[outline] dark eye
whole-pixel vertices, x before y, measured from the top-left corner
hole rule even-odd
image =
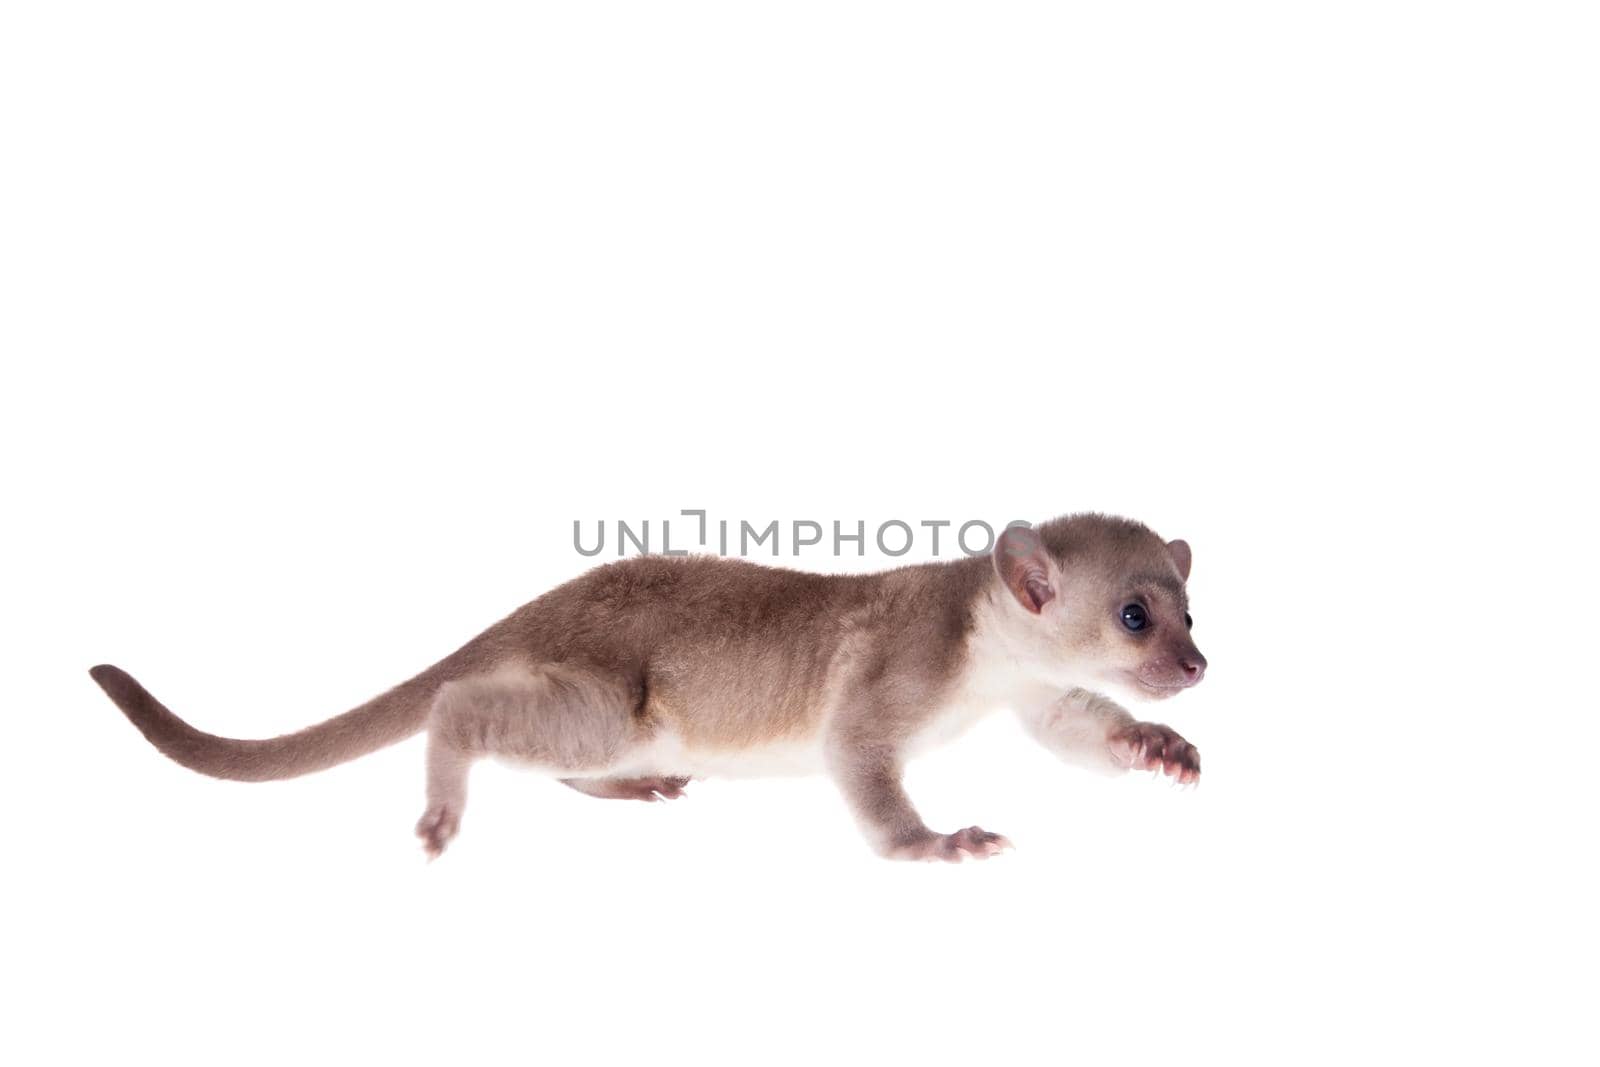
[[[1186,627],[1192,630],[1193,624],[1192,615],[1186,613],[1184,619]]]
[[[1126,629],[1135,632],[1143,630],[1147,624],[1147,616],[1144,608],[1137,604],[1128,604],[1122,608],[1120,618]]]

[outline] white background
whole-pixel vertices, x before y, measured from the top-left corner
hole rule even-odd
[[[1444,1058],[1586,1060],[1595,989],[1593,396],[1580,368],[1596,355],[1596,28],[1583,4],[956,4],[952,3],[88,4],[9,3],[0,17],[0,242],[4,359],[5,1060],[40,1064],[157,1055],[164,1062],[1159,1062]],[[310,779],[256,786],[208,781],[159,758],[83,674],[100,660],[124,665],[202,729],[271,735],[329,716],[412,674],[515,606],[586,568],[571,546],[572,520],[653,519],[700,506],[729,519],[1039,518],[1086,508],[1129,514],[1194,545],[1194,631],[1213,668],[1200,689],[1154,711],[1204,750],[1205,784],[1186,794],[1139,777],[1107,782],[1060,767],[1002,715],[914,768],[909,786],[931,824],[1007,832],[1018,850],[986,865],[894,865],[872,857],[827,781],[700,782],[671,806],[601,802],[498,766],[478,771],[461,839],[430,866],[410,834],[422,803],[420,740]],[[867,569],[890,561],[867,557],[801,559],[810,568]]]

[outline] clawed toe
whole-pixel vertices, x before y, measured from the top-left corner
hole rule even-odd
[[[1198,749],[1168,727],[1156,724],[1132,723],[1110,739],[1109,745],[1112,756],[1121,766],[1135,770],[1148,770],[1158,777],[1164,774],[1182,785],[1197,784],[1200,778],[1200,755]]]
[[[891,847],[888,852],[890,858],[930,861],[961,862],[968,858],[985,859],[1012,848],[1011,842],[1002,835],[985,831],[979,827],[974,826],[949,834],[927,834]]]
[[[958,855],[950,858],[958,859],[965,855],[970,855],[979,858],[987,858],[1013,847],[1008,839],[1002,835],[985,831],[974,825],[949,836],[950,846]]]

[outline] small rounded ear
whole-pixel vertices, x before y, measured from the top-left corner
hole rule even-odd
[[[1177,567],[1182,578],[1186,581],[1190,573],[1192,561],[1192,550],[1186,541],[1180,539],[1168,542],[1167,547]]]
[[[993,558],[995,569],[1002,582],[1024,608],[1036,614],[1057,595],[1049,579],[1048,554],[1036,530],[1022,526],[1012,526],[1003,531],[996,542]]]

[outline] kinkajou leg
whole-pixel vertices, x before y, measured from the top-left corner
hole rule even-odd
[[[902,709],[864,689],[851,695],[833,719],[826,742],[828,769],[875,850],[888,858],[959,861],[967,857],[986,858],[1012,846],[1006,838],[975,826],[943,835],[927,828],[903,788],[901,750],[906,716]]]
[[[855,816],[875,848],[887,858],[959,862],[967,857],[986,858],[1012,846],[1005,837],[974,826],[943,835],[929,829],[914,809],[901,783],[901,769],[897,760],[885,754],[857,749],[837,750],[831,762],[831,771]]]
[[[1052,703],[1022,712],[1023,724],[1037,740],[1067,762],[1112,775],[1131,769],[1161,771],[1185,785],[1200,780],[1200,758],[1198,750],[1168,726],[1137,721],[1129,712],[1102,695],[1083,689],[1073,689]]]
[[[466,799],[467,776],[473,761],[488,756],[503,757],[556,773],[602,776],[636,740],[627,687],[621,680],[566,666],[551,665],[446,683],[438,692],[429,716],[427,808],[415,829],[430,856],[437,856],[457,833]]]

